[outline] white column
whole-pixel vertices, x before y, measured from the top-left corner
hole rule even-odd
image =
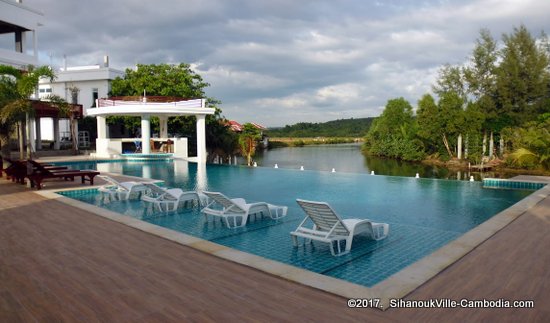
[[[462,158],[462,134],[459,134],[458,138],[457,147],[457,156],[460,161]]]
[[[53,118],[53,130],[54,146],[54,150],[59,150],[60,148],[60,142],[59,123],[59,118],[55,117],[57,118]]]
[[[38,58],[37,43],[37,38],[36,31],[34,30],[32,30],[33,40],[33,56],[36,58]]]
[[[206,164],[204,163],[199,163],[197,164],[196,183],[196,189],[200,191],[207,189],[207,184],[208,182],[206,168]]]
[[[494,144],[493,134],[492,130],[490,135],[489,150],[489,157],[491,160],[493,156]]]
[[[106,117],[102,116],[98,116],[96,117],[97,123],[97,138],[100,139],[106,139],[107,137],[107,132]]]
[[[142,176],[143,178],[152,179],[152,172],[151,165],[143,165],[142,170]]]
[[[34,119],[30,118],[28,113],[27,112],[26,119],[26,127],[27,147],[27,157],[29,158],[33,158],[34,148],[33,146],[35,142],[34,131],[33,133],[34,123]]]
[[[167,125],[168,117],[166,116],[159,116],[160,135],[160,138],[168,138],[168,130]]]
[[[141,124],[142,144],[142,153],[145,154],[150,154],[150,116],[148,115],[142,115],[141,120]]]
[[[197,146],[197,162],[200,163],[205,163],[206,161],[206,154],[205,121],[205,115],[197,115],[196,118],[196,124]]]
[[[41,125],[40,121],[41,121],[39,117],[38,116],[35,120],[35,124],[36,140],[36,150],[40,150],[42,149],[41,142]]]
[[[79,138],[78,133],[79,135],[78,121],[79,120],[75,119],[73,120],[72,120],[74,128],[75,136],[75,141],[74,141],[76,145],[76,150],[78,150],[79,144]]]

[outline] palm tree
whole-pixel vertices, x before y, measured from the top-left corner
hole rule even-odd
[[[0,128],[2,128],[0,135],[2,142],[2,155],[5,156],[9,155],[9,138],[10,134],[13,130],[13,125],[17,124],[19,128],[20,146],[20,158],[24,159],[23,136],[23,121],[28,121],[33,112],[29,99],[32,94],[36,92],[40,77],[48,77],[52,81],[56,76],[51,68],[47,66],[36,67],[29,65],[26,71],[21,71],[13,67],[4,65],[0,65],[0,71],[2,86],[9,89],[9,93],[0,100]],[[28,150],[29,158],[32,151],[29,144]]]
[[[14,77],[9,77],[5,75],[0,75],[0,114],[6,106],[17,99],[19,96],[17,90],[15,79]],[[3,122],[0,117],[0,143],[1,155],[3,158],[10,157],[10,134],[13,132],[15,123],[17,123],[13,120],[7,120]]]
[[[242,132],[239,136],[239,143],[241,150],[242,155],[247,158],[247,165],[251,167],[252,157],[254,156],[258,140],[261,139],[259,131],[255,126],[250,123],[245,123]]]

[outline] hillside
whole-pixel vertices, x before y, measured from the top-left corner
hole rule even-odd
[[[374,118],[352,118],[350,119],[342,119],[330,121],[322,123],[312,123],[302,122],[292,125],[287,125],[281,128],[269,128],[267,134],[272,137],[361,137],[365,136]]]

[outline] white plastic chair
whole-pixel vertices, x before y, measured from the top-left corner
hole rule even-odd
[[[246,200],[242,198],[237,198],[231,199],[219,192],[212,192],[202,191],[211,201],[206,207],[201,210],[207,219],[209,214],[214,217],[219,217],[223,219],[228,227],[231,228],[241,227],[246,225],[249,215],[260,213],[269,215],[272,219],[278,219],[286,216],[288,208],[285,206],[279,206],[263,202],[253,203],[246,203]],[[221,208],[221,209],[213,207],[218,204]],[[229,220],[231,217],[233,220],[231,225]],[[236,222],[240,219],[239,223]]]
[[[190,201],[196,201],[199,206],[206,204],[206,197],[203,195],[194,191],[184,191],[178,188],[167,189],[159,186],[153,183],[143,183],[150,193],[142,196],[141,200],[156,206],[161,211],[175,211],[183,201],[183,203]]]
[[[314,240],[330,244],[330,248],[332,256],[339,256],[347,253],[351,250],[353,238],[355,235],[363,233],[375,240],[380,240],[386,238],[389,232],[389,225],[385,223],[374,223],[369,220],[353,219],[341,219],[339,215],[332,209],[328,203],[322,202],[309,201],[297,199],[297,202],[307,215],[295,231],[292,231],[291,234],[294,246],[298,246],[298,236],[310,241]],[[309,218],[313,223],[313,228],[306,228],[304,225]],[[340,243],[341,240],[346,240],[345,250],[341,250]],[[334,249],[334,241],[337,245],[337,253]]]
[[[144,185],[143,187],[143,182],[130,181],[120,182],[108,176],[104,175],[96,175],[108,183],[99,187],[98,191],[102,193],[104,199],[106,196],[109,200],[113,200],[118,198],[120,200],[125,200],[129,199],[131,195],[142,193],[145,189]]]

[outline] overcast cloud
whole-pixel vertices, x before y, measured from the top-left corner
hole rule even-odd
[[[111,66],[122,70],[138,63],[189,63],[211,85],[207,90],[207,95],[221,100],[223,113],[228,118],[243,122],[253,121],[269,126],[280,126],[302,121],[315,122],[345,118],[378,116],[389,98],[404,97],[414,105],[424,93],[429,92],[439,67],[446,63],[457,64],[466,61],[481,28],[488,28],[496,39],[523,23],[537,37],[543,29],[550,33],[550,0],[520,0],[440,1],[384,0],[374,1],[352,0],[269,0],[200,0],[114,1],[24,0],[25,4],[45,13],[45,25],[38,30],[41,63],[60,66],[66,53],[69,66],[99,64],[105,54],[109,55]]]

